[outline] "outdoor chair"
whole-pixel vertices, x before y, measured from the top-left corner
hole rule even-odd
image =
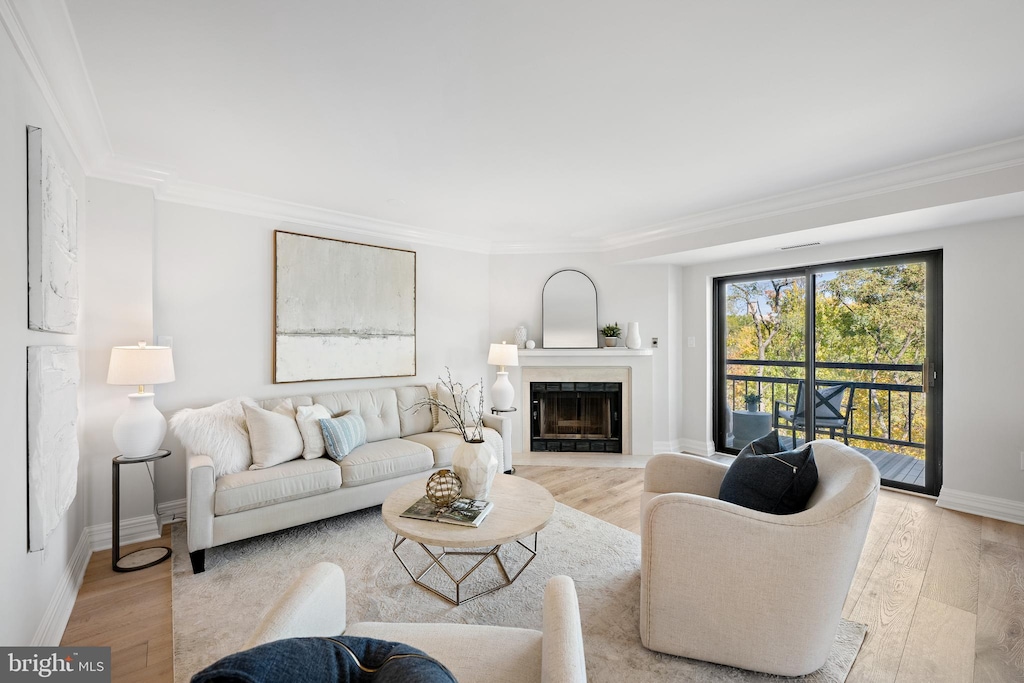
[[[830,438],[835,439],[837,432],[841,433],[844,443],[848,444],[854,408],[853,404],[855,387],[848,383],[818,385],[815,389],[814,419],[816,432],[824,434],[827,429]],[[797,396],[794,404],[779,400],[775,400],[773,412],[773,425],[774,429],[785,428],[792,431],[794,448],[796,444],[796,431],[806,428],[805,405],[805,381],[799,381],[797,388]],[[792,409],[782,409],[783,405]]]

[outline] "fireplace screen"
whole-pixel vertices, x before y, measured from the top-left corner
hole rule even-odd
[[[531,451],[611,452],[622,453],[621,420],[622,383],[596,382],[533,382],[531,386]]]

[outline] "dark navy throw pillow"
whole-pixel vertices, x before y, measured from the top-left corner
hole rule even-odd
[[[818,474],[811,446],[807,445],[799,449],[780,452],[777,431],[773,432],[750,443],[740,452],[723,479],[718,499],[752,509],[773,514],[793,514],[804,510],[817,485]]]
[[[455,683],[455,678],[445,666],[419,650],[404,644],[367,638],[338,636],[331,638],[293,638],[279,640],[224,657],[192,677],[192,683],[292,683],[296,681],[307,683]]]

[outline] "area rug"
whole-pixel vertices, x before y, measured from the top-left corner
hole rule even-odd
[[[173,615],[175,683],[188,681],[192,674],[219,658],[240,649],[264,613],[302,569],[323,560],[337,563],[346,573],[349,624],[359,621],[476,623],[541,629],[543,588],[549,576],[565,573],[574,579],[580,603],[588,677],[592,682],[651,681],[743,681],[798,680],[834,683],[845,681],[865,636],[866,626],[843,620],[826,666],[804,679],[784,679],[647,651],[638,638],[640,537],[559,503],[550,524],[539,535],[539,554],[512,586],[455,607],[413,584],[391,550],[393,535],[384,525],[377,507],[208,550],[205,573],[193,576],[188,557],[184,524],[176,524],[173,533]],[[404,554],[412,563],[418,559],[416,553]],[[407,543],[404,547],[420,553],[419,547]],[[510,565],[518,559],[510,554]]]

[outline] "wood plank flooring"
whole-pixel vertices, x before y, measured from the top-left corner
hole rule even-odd
[[[868,636],[848,680],[852,682],[926,682],[977,683],[1024,681],[1024,527],[937,508],[931,500],[883,490],[844,610],[844,617],[869,624]],[[114,574],[108,550],[92,557],[62,644],[112,646],[113,681],[171,683],[172,677],[170,562],[134,573]],[[517,465],[517,474],[546,486],[558,501],[633,532],[639,533],[639,498],[643,482],[642,468]],[[169,543],[169,526],[162,540],[129,548]]]

